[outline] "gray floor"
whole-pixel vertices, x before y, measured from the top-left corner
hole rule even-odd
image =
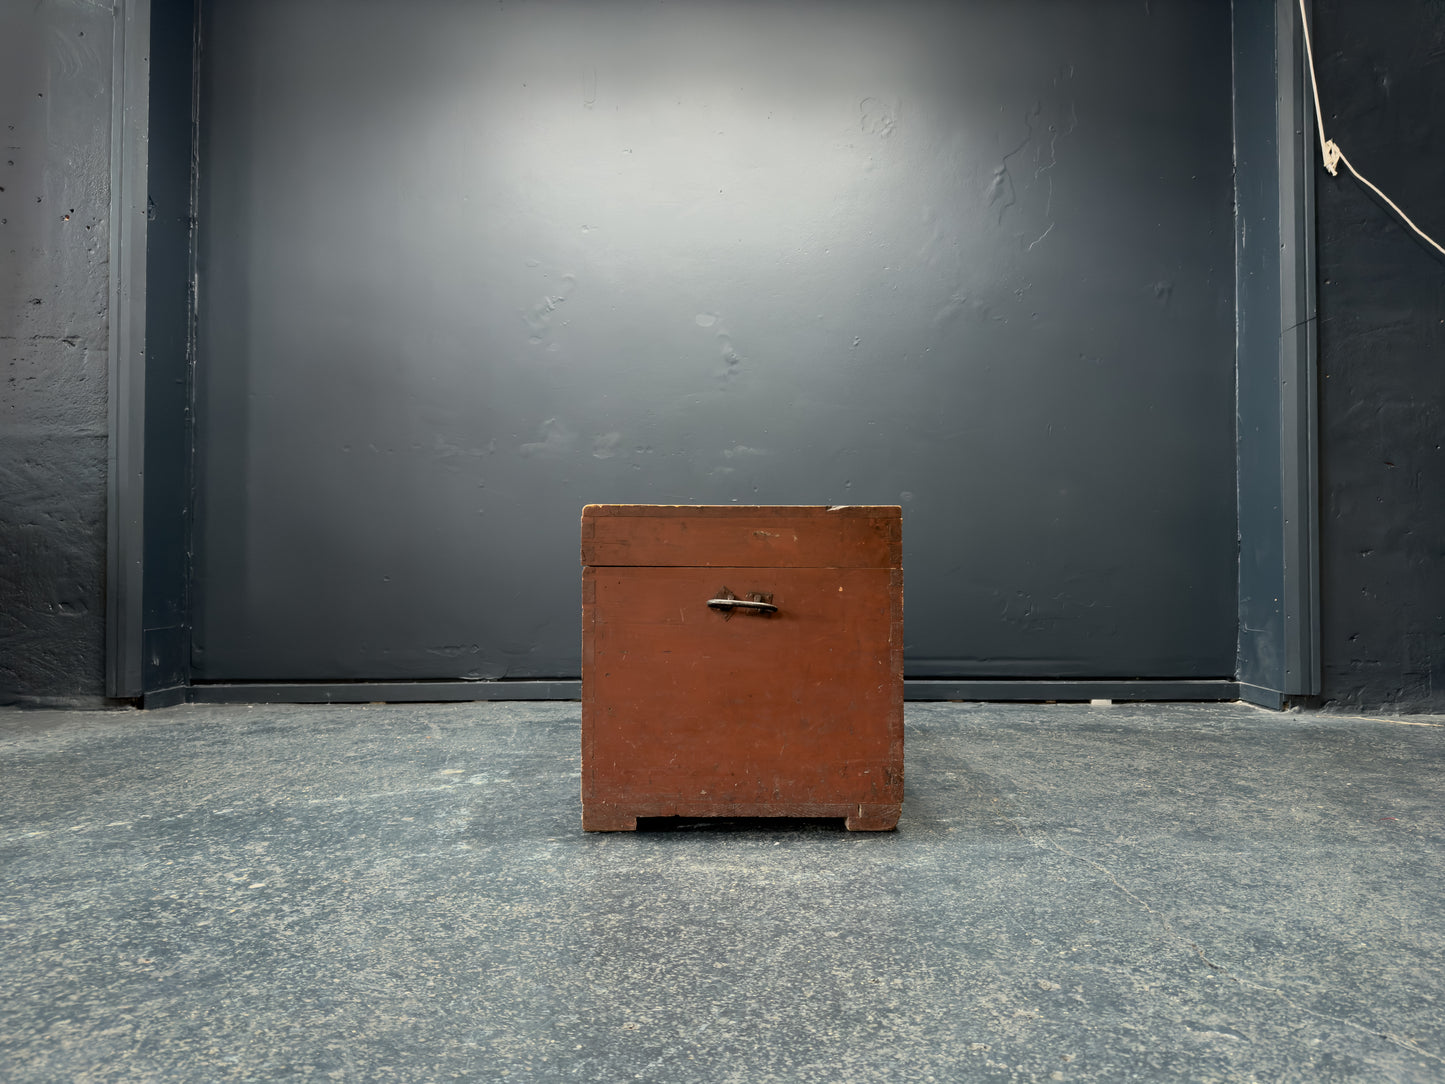
[[[1242,706],[908,705],[907,798],[897,833],[852,836],[827,823],[686,826],[631,835],[589,836],[579,831],[579,710],[575,703],[358,707],[185,707],[141,714],[0,713],[0,1078],[17,1081],[532,1080],[640,1081],[1445,1081],[1445,861],[1445,718],[1371,719],[1269,713]]]

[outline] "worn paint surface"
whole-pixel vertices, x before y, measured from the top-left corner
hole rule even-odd
[[[583,825],[592,830],[635,830],[638,816],[844,816],[851,830],[887,830],[896,824],[903,795],[903,579],[898,563],[901,508],[588,506],[583,515],[582,778]],[[768,613],[718,610],[709,602],[719,598],[762,598],[777,609]]]
[[[910,520],[908,666],[914,676],[1227,677],[1234,671],[1236,614],[1232,217],[1229,6],[1213,3],[972,4],[360,4],[218,0],[204,5],[196,659],[201,679],[558,677],[577,674],[575,520],[586,502],[903,504]]]
[[[101,697],[104,683],[104,579],[107,430],[107,323],[110,107],[112,16],[109,4],[0,4],[0,700]]]
[[[1347,704],[1440,711],[1445,707],[1445,356],[1445,258],[1429,250],[1342,169],[1339,179],[1321,173],[1318,185],[1319,286],[1322,431],[1323,662],[1325,698]],[[1445,115],[1445,7],[1425,0],[1390,4],[1388,18],[1377,18],[1368,6],[1317,0],[1316,53],[1329,137],[1337,141],[1353,163],[1439,241],[1445,234],[1445,160],[1440,150],[1439,118]]]

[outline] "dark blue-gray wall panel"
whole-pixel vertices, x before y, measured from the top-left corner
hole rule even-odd
[[[1216,677],[1233,675],[1236,641],[1233,246],[1229,7],[1211,3],[973,4],[406,4],[216,0],[204,8],[196,673],[206,679],[529,677],[577,673],[577,514],[587,501],[901,503],[904,508],[909,672],[915,676]]]

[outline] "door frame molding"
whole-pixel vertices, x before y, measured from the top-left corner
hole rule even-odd
[[[110,291],[106,592],[106,695],[131,700],[164,688],[188,686],[191,674],[188,602],[193,438],[191,427],[191,330],[193,325],[197,0],[120,0],[113,30]]]
[[[1273,708],[1320,693],[1317,333],[1315,230],[1315,135],[1297,0],[1233,0],[1236,177],[1236,341],[1239,558],[1237,675],[1243,700]]]
[[[1282,507],[1285,561],[1283,570],[1284,666],[1280,690],[1284,697],[1317,695],[1321,690],[1319,553],[1318,406],[1315,129],[1298,3],[1277,0],[1279,137],[1281,329],[1280,366],[1282,433]]]
[[[119,0],[114,25],[110,193],[109,365],[106,593],[106,696],[131,699],[143,694],[143,618],[145,505],[144,464],[145,438],[147,219],[151,0]]]

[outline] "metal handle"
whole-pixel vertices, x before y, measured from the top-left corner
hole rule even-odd
[[[714,598],[707,601],[707,605],[711,608],[722,610],[731,610],[735,608],[743,608],[765,613],[775,613],[779,609],[775,604],[741,599]]]
[[[718,593],[718,597],[707,600],[707,607],[722,611],[729,617],[735,609],[743,609],[762,614],[770,614],[778,612],[778,607],[773,603],[771,594],[753,593],[747,598],[740,598],[724,586]]]

